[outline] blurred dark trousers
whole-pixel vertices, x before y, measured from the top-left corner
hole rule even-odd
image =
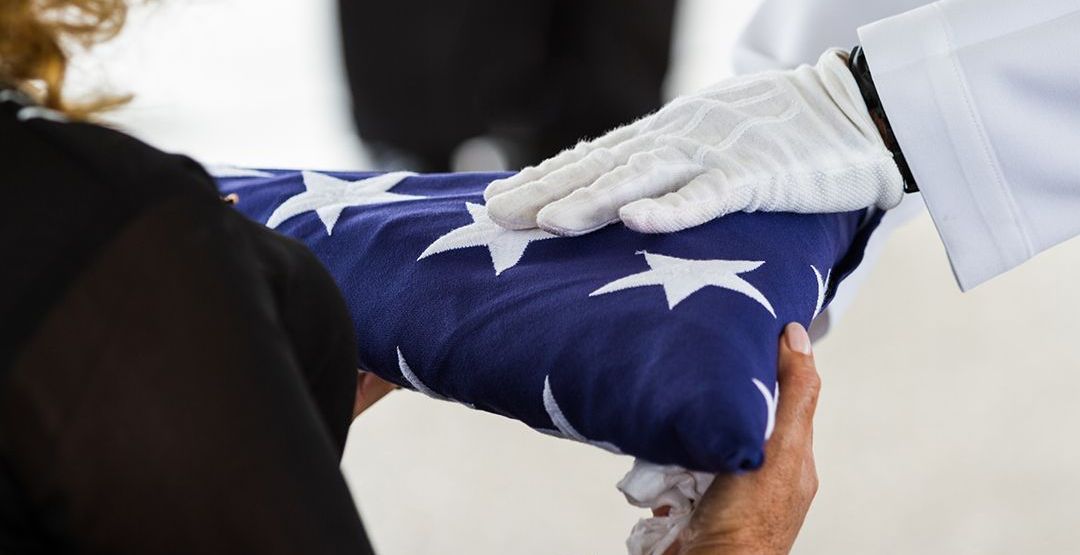
[[[446,171],[453,149],[469,138],[489,135],[513,145],[509,162],[515,167],[535,163],[587,137],[594,137],[657,109],[661,104],[661,91],[669,60],[675,0],[339,0],[343,43],[356,127],[366,143],[374,149],[405,150],[417,158],[420,171]]]

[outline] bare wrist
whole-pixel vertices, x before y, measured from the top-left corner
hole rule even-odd
[[[697,541],[680,551],[680,555],[786,555],[790,552],[790,548],[784,548],[773,545],[768,542],[741,542],[728,539]]]

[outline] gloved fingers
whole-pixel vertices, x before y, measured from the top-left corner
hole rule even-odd
[[[493,181],[485,188],[484,195],[485,201],[489,201],[496,196],[514,189],[542,179],[552,173],[582,160],[595,150],[611,148],[634,137],[643,120],[638,121],[616,129],[592,141],[581,141],[575,147],[565,150],[535,166],[526,167],[513,176],[503,179]]]
[[[589,154],[592,150],[592,146],[586,142],[580,142],[575,147],[565,150],[535,166],[526,167],[516,174],[506,178],[492,181],[485,189],[483,194],[485,201],[489,201],[494,197],[537,181],[548,175],[580,160]]]
[[[801,213],[847,212],[874,206],[884,209],[892,209],[902,200],[904,183],[898,168],[891,155],[886,152],[881,157],[851,162],[844,166],[812,174],[788,174],[757,183],[752,186],[758,193],[754,203],[748,206],[749,211],[783,211]]]
[[[877,201],[876,206],[884,210],[895,208],[904,198],[904,178],[890,153],[871,171],[878,181]]]
[[[487,203],[489,217],[498,224],[509,229],[529,229],[537,227],[537,216],[540,210],[547,205],[568,196],[576,190],[587,186],[622,164],[635,153],[649,147],[653,141],[651,136],[633,138],[611,148],[602,147],[593,150],[580,160],[554,171],[538,180],[526,183],[490,198]]]
[[[628,228],[643,233],[667,233],[679,231],[700,225],[729,213],[741,210],[747,206],[753,194],[749,187],[730,183],[721,171],[713,170],[697,176],[680,189],[657,198],[642,199],[623,206],[619,211],[619,217]]]
[[[566,236],[580,235],[600,228],[619,220],[619,209],[624,205],[642,198],[653,197],[670,191],[688,182],[705,171],[699,165],[690,161],[679,150],[672,148],[636,153],[628,159],[626,164],[600,176],[594,183],[542,208],[537,215],[537,225],[550,233]]]
[[[539,180],[526,183],[495,196],[488,200],[487,205],[489,217],[498,224],[509,229],[531,229],[537,227],[536,218],[539,211],[546,205],[564,197],[594,181],[598,176],[616,166],[617,162],[607,149],[594,150],[582,160],[557,170]]]

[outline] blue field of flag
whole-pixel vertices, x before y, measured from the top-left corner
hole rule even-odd
[[[489,221],[482,201],[483,187],[504,174],[416,175],[244,170],[218,179],[223,192],[239,194],[239,211],[308,245],[330,270],[341,288],[356,326],[361,367],[427,395],[516,419],[535,429],[659,463],[716,472],[760,466],[775,412],[777,339],[786,322],[808,323],[827,305],[840,281],[860,262],[865,241],[877,221],[863,212],[817,215],[738,213],[688,231],[664,235],[638,234],[617,224],[580,238],[561,238],[539,230],[509,232]]]

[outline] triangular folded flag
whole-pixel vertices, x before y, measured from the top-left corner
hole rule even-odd
[[[561,238],[539,230],[508,231],[492,223],[483,204],[483,187],[503,174],[420,175],[261,171],[218,178],[223,193],[237,193],[241,212],[309,245],[339,283],[355,323],[362,368],[427,395],[516,419],[535,429],[659,463],[712,472],[755,468],[763,462],[764,443],[772,430],[777,399],[776,376],[778,336],[789,321],[807,324],[827,305],[839,283],[860,263],[864,244],[879,218],[860,212],[817,215],[737,213],[684,232],[662,235],[638,234],[618,224],[581,237]]]

